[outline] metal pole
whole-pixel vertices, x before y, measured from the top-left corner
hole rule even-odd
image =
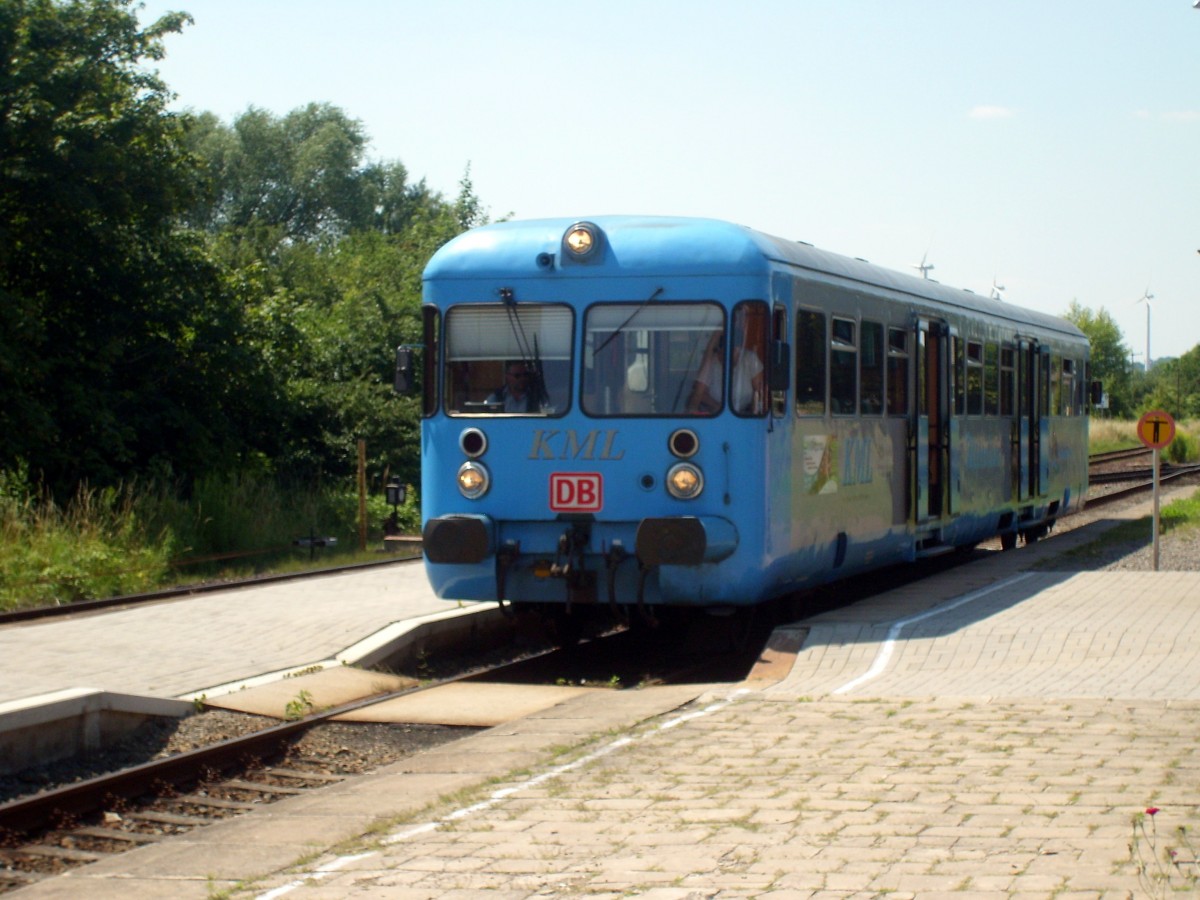
[[[1160,498],[1159,494],[1160,480],[1160,449],[1156,447],[1153,451],[1153,538],[1152,542],[1153,564],[1153,571],[1159,571],[1160,548],[1159,532],[1160,528]]]
[[[367,547],[367,520],[366,497],[366,445],[364,439],[357,440],[358,470],[359,516],[359,539],[360,551],[366,552]]]

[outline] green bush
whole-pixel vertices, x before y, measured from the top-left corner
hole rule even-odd
[[[342,561],[358,551],[358,495],[356,489],[315,489],[281,485],[266,476],[210,477],[197,482],[186,496],[178,487],[160,483],[102,490],[81,487],[66,509],[29,485],[27,469],[0,473],[0,610],[34,607],[141,592],[175,584],[308,567],[310,553],[295,547],[294,540],[312,535],[337,538],[337,544],[319,552],[322,563]],[[381,492],[367,497],[368,539],[371,552],[378,551],[390,508]],[[397,510],[401,533],[413,533],[419,528],[419,505],[411,489],[407,502]]]
[[[46,496],[35,495],[23,482],[23,473],[7,473],[0,477],[0,610],[52,605],[144,591],[161,584],[168,573],[174,544],[170,532],[149,533],[136,510],[131,491],[110,489],[98,491],[82,486],[66,508],[61,508]]]
[[[1165,455],[1168,461],[1178,464],[1196,460],[1200,455],[1200,441],[1190,433],[1178,427],[1175,436],[1171,443],[1167,446]]]

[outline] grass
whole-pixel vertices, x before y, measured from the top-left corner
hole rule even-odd
[[[115,490],[82,487],[64,506],[30,486],[26,471],[0,472],[0,611],[53,605],[142,592],[178,585],[233,579],[266,572],[282,573],[380,558],[377,550],[360,551],[357,526],[358,498],[353,489],[302,490],[279,485],[265,478],[210,478],[196,484],[187,496],[171,486],[130,484]],[[392,511],[381,495],[368,498],[368,548],[380,547],[383,522]],[[410,500],[399,510],[401,530],[411,534],[418,528],[419,509],[410,492]],[[313,535],[336,538],[336,544],[313,550],[294,546],[294,540]]]
[[[1105,555],[1110,548],[1128,545],[1146,545],[1152,538],[1151,517],[1147,516],[1140,519],[1123,522],[1105,531],[1093,541],[1069,551],[1064,556],[1068,559],[1084,560]],[[1187,530],[1200,528],[1200,492],[1190,497],[1176,500],[1164,506],[1160,511],[1160,527],[1163,534],[1176,530]]]
[[[1089,429],[1089,453],[1094,454],[1134,448],[1142,446],[1136,430],[1136,420],[1091,419]],[[1163,452],[1163,459],[1177,463],[1197,460],[1200,456],[1200,420],[1176,421],[1176,438]]]

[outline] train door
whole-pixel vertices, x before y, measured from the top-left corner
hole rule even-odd
[[[1048,400],[1048,351],[1034,341],[1022,340],[1018,342],[1017,385],[1016,399],[1017,429],[1015,446],[1018,494],[1018,502],[1028,501],[1040,495],[1043,481],[1044,453],[1042,434],[1046,419]]]
[[[918,323],[916,338],[917,350],[917,395],[913,470],[915,479],[914,502],[914,519],[920,524],[948,515],[947,490],[949,479],[949,330],[944,322],[921,319]]]
[[[1039,360],[1037,415],[1037,428],[1036,466],[1038,481],[1036,491],[1036,496],[1044,496],[1050,483],[1049,470],[1050,435],[1051,395],[1051,356],[1049,347],[1040,346],[1038,354]]]

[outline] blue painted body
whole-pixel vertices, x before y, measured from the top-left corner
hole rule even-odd
[[[942,324],[929,343],[950,348],[950,334],[1002,343],[1025,339],[1086,366],[1087,343],[1076,328],[1060,320],[724,223],[704,220],[615,217],[591,219],[602,237],[598,256],[586,262],[571,262],[562,240],[574,219],[503,223],[467,232],[436,253],[424,272],[424,302],[442,337],[425,351],[435,357],[426,388],[437,392],[422,426],[422,512],[425,525],[471,516],[487,543],[480,559],[426,563],[436,594],[451,600],[499,599],[544,604],[607,602],[702,607],[751,605],[794,590],[1001,534],[1035,534],[1086,494],[1086,415],[959,416],[953,411],[950,380],[941,387],[947,409],[931,417],[918,414],[916,369],[921,365],[917,322],[930,318]],[[601,414],[609,395],[583,392],[599,381],[606,331],[596,330],[589,346],[585,325],[597,304],[621,304],[615,318],[636,314],[619,338],[634,347],[632,331],[678,304],[718,306],[728,333],[738,303],[760,300],[795,362],[798,310],[822,311],[864,327],[874,322],[911,337],[906,376],[909,405],[905,415],[800,414],[795,370],[766,415],[734,415],[734,383],[727,382],[725,407],[714,416],[643,414],[633,404],[646,373],[626,375],[627,415]],[[570,353],[557,348],[549,325],[540,360],[552,413],[510,416],[469,405],[465,370],[500,374],[497,363],[463,349],[468,339],[455,332],[448,350],[447,321],[466,321],[468,306],[495,310],[503,341],[507,309],[525,313],[548,303],[570,308]],[[638,564],[638,528],[645,520],[685,521],[703,558],[685,563]],[[693,432],[699,447],[686,461],[702,471],[705,489],[694,499],[675,499],[665,489],[668,470],[681,459],[670,443],[680,428]],[[469,500],[458,491],[455,474],[469,457],[461,443],[466,430],[483,435],[487,449],[471,458],[490,472],[491,484],[482,496]],[[587,503],[597,485],[602,505],[579,514],[552,511],[553,492]],[[549,570],[564,563],[561,543],[567,533],[579,545],[568,577]],[[1032,462],[1029,428],[1040,436]],[[508,554],[498,580],[497,550]]]

